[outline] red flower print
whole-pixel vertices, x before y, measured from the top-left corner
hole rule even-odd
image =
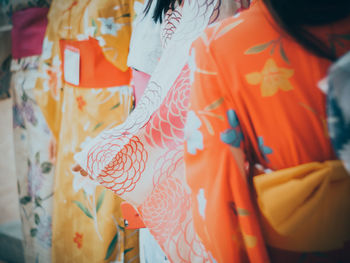
[[[76,243],[78,248],[80,249],[82,247],[83,239],[83,234],[81,234],[77,232],[76,231],[75,236],[73,239],[73,242]]]
[[[110,139],[102,145],[96,145],[88,155],[88,163],[90,164],[88,168],[88,174],[92,167],[101,167],[101,171],[98,176],[98,180],[100,184],[113,191],[118,195],[122,195],[126,192],[130,192],[135,188],[136,184],[139,180],[141,175],[145,169],[145,165],[148,158],[148,154],[139,138],[135,136],[131,138],[126,145],[127,140],[126,136],[121,136],[119,137]]]
[[[78,106],[79,110],[80,110],[82,111],[86,104],[86,102],[82,96],[78,96],[76,99]]]
[[[209,255],[206,249],[199,238],[195,230],[193,222],[192,217],[187,217],[185,222],[182,223],[181,233],[176,239],[172,239],[169,243],[169,246],[174,246],[181,249],[177,250],[182,252],[177,254],[179,258],[174,260],[174,262],[214,262],[209,259]],[[190,244],[189,246],[185,247],[181,244]]]
[[[157,238],[159,243],[165,243],[174,234],[178,234],[181,230],[181,223],[185,220],[187,211],[190,209],[189,194],[187,192],[182,181],[174,177],[169,177],[165,180],[164,180],[154,188],[152,193],[142,205],[141,212],[145,224]]]
[[[167,255],[171,262],[209,262],[208,255],[206,250],[196,234],[192,220],[191,209],[191,203],[190,194],[186,189],[185,182],[176,176],[162,176],[163,180],[160,184],[156,186],[151,194],[148,198],[139,208],[143,221],[157,241],[165,251],[175,251],[171,255]],[[184,174],[184,172],[181,168],[177,168],[179,173]],[[173,169],[178,165],[172,164],[169,170]]]
[[[169,150],[160,157],[155,163],[153,167],[154,178],[153,179],[154,188],[152,192],[143,204],[139,208],[140,213],[144,222],[163,249],[165,251],[173,251],[168,255],[170,262],[209,262],[209,256],[205,248],[199,239],[195,231],[192,217],[190,191],[186,186],[183,156],[183,150],[180,144],[176,150]]]
[[[186,65],[174,84],[160,107],[152,116],[146,127],[146,132],[145,136],[148,143],[152,146],[172,149],[184,142],[184,128],[189,105],[190,81],[190,71],[188,66]]]

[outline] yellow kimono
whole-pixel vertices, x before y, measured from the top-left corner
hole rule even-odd
[[[130,72],[126,65],[131,31],[131,20],[133,16],[133,0],[85,0],[81,1],[65,0],[55,0],[52,4],[48,17],[49,22],[44,42],[40,73],[36,86],[36,98],[57,141],[57,168],[55,174],[52,251],[52,261],[61,263],[68,262],[139,262],[138,232],[125,230],[120,208],[122,199],[110,192],[78,174],[74,174],[71,170],[74,163],[73,155],[83,147],[83,143],[89,136],[94,137],[104,129],[122,123],[128,115],[132,107],[132,91],[129,86]]]

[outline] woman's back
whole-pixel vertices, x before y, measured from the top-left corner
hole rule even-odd
[[[199,235],[218,262],[244,262],[248,257],[251,262],[263,262],[267,261],[264,242],[255,210],[247,168],[248,163],[260,169],[278,170],[312,162],[320,162],[336,159],[327,130],[325,96],[318,87],[318,83],[326,76],[330,61],[315,56],[298,44],[277,25],[262,2],[257,0],[248,11],[242,12],[240,16],[228,19],[218,24],[212,25],[195,44],[192,53],[192,67],[195,73],[191,96],[191,110],[188,117],[188,130],[187,152],[185,156],[187,179],[192,191],[194,219]],[[349,21],[315,30],[315,34],[326,41],[339,55],[350,49],[350,37],[343,32],[350,32],[350,25]],[[291,261],[296,260],[292,255],[288,255]],[[202,141],[193,137],[202,138]],[[295,254],[297,258],[301,255]]]
[[[262,3],[258,2],[237,18],[229,18],[221,24],[214,26],[206,32],[208,39],[215,39],[209,45],[213,59],[217,64],[219,73],[223,83],[221,92],[229,97],[231,107],[235,110],[246,139],[253,147],[254,157],[271,169],[280,169],[312,161],[323,161],[335,158],[331,146],[327,131],[326,122],[325,96],[318,87],[318,83],[326,76],[330,62],[325,59],[318,58],[303,48],[287,35],[275,24]],[[339,32],[338,37],[334,35],[334,45],[340,52],[345,51],[343,44],[350,48],[350,41],[346,37],[342,38]],[[324,37],[329,37],[334,33],[329,26],[322,33]],[[262,146],[269,147],[271,151],[260,156]],[[219,33],[235,25],[236,26],[223,35]],[[203,41],[200,45],[204,48],[205,44]],[[350,32],[350,25],[348,25],[348,32]]]

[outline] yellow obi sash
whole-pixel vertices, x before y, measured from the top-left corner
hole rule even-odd
[[[327,251],[339,249],[343,248],[345,241],[350,241],[350,177],[344,168],[341,161],[327,161],[323,163],[313,162],[281,170],[267,174],[258,175],[253,178],[257,196],[258,204],[262,217],[262,225],[266,241],[270,246],[286,250],[302,252]]]

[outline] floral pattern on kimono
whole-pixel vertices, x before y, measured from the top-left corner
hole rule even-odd
[[[317,84],[326,74],[330,62],[313,55],[289,38],[283,31],[278,28],[262,1],[256,1],[250,9],[207,28],[202,36],[194,43],[191,51],[194,56],[192,64],[193,83],[190,98],[190,113],[196,121],[188,124],[193,128],[188,137],[185,155],[186,171],[186,179],[192,191],[191,195],[194,226],[205,247],[218,262],[306,262],[333,261],[341,258],[347,250],[347,243],[339,243],[339,250],[311,252],[303,249],[295,250],[283,248],[273,243],[262,226],[269,223],[261,212],[260,200],[252,181],[261,174],[285,169],[312,162],[323,162],[336,159],[326,125],[326,99],[323,93],[318,89]],[[323,36],[340,31],[349,32],[349,20],[337,27],[331,28],[325,27],[320,30]],[[350,47],[350,41],[344,42],[342,53]],[[283,235],[281,241],[289,240],[287,235]],[[255,209],[258,203],[260,210]]]
[[[189,104],[189,91],[191,80],[190,70],[187,64],[189,48],[192,42],[204,29],[208,23],[214,9],[220,7],[222,1],[184,1],[183,6],[178,6],[174,12],[168,11],[163,26],[163,53],[143,96],[135,109],[124,123],[113,129],[104,131],[84,147],[82,152],[74,156],[78,162],[97,182],[110,189],[137,207],[145,224],[165,252],[171,262],[201,262],[213,261],[210,255],[204,248],[194,229],[191,212],[190,191],[186,184],[183,157],[183,147],[185,132],[185,122]],[[171,27],[173,21],[177,26]]]
[[[48,127],[45,119],[34,97],[34,90],[39,62],[39,56],[33,56],[17,60],[12,60],[11,65],[12,76],[11,81],[11,87],[13,98],[13,117],[14,139],[16,169],[20,209],[20,213],[24,238],[24,251],[26,262],[51,262],[52,228],[52,208],[53,184],[55,169],[55,156],[53,150],[53,136]]]
[[[102,0],[84,1],[58,1],[53,1],[48,16],[49,22],[44,40],[38,80],[36,84],[36,97],[52,132],[57,140],[58,147],[57,158],[57,167],[55,173],[55,185],[52,245],[52,262],[139,262],[138,231],[125,229],[120,207],[122,199],[81,175],[70,171],[74,163],[73,155],[84,146],[84,142],[95,136],[103,130],[121,123],[126,119],[132,107],[132,93],[129,85],[129,70],[126,63],[131,30],[131,21],[133,14],[133,0],[113,1]],[[89,79],[82,86],[83,72],[81,67],[78,86],[68,82],[64,77],[65,70],[69,66],[65,63],[64,48],[74,44],[81,48],[81,44],[98,59],[98,63],[88,65],[94,74],[101,73],[100,68],[101,63],[110,70],[120,75],[107,76],[113,80],[97,78]],[[105,80],[110,83],[119,77],[123,78],[123,84],[99,84]],[[80,61],[87,58],[93,58],[80,51]],[[65,213],[65,217],[60,216]]]

